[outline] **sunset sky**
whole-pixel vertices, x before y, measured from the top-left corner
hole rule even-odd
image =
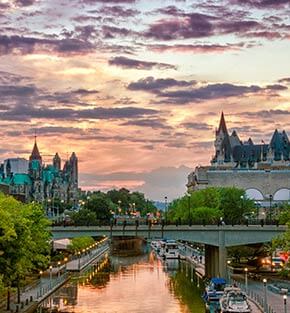
[[[214,132],[223,109],[229,130],[236,129],[241,139],[246,140],[251,136],[254,142],[269,141],[275,128],[290,132],[290,0],[282,0],[80,0],[0,0],[0,96],[1,134],[0,161],[10,157],[28,157],[32,149],[35,130],[38,138],[38,146],[46,161],[57,151],[64,160],[74,151],[79,159],[80,185],[83,189],[104,190],[123,187],[144,192],[150,199],[161,200],[167,195],[170,200],[184,193],[188,173],[199,164],[207,165],[213,154]]]

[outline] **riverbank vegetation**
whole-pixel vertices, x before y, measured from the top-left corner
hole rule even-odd
[[[145,198],[144,194],[139,192],[131,192],[124,188],[117,190],[113,189],[105,193],[100,191],[90,192],[83,196],[80,202],[81,207],[79,211],[71,214],[72,223],[79,226],[86,225],[92,225],[107,224],[114,215],[135,215],[146,216],[147,213],[155,213],[157,210],[153,202]]]
[[[19,298],[19,291],[27,276],[46,267],[49,261],[50,249],[50,244],[49,222],[45,216],[43,208],[39,205],[35,203],[24,204],[14,199],[13,197],[0,194],[0,282],[0,286],[7,291],[7,309],[9,309],[9,303],[11,288],[17,288]]]
[[[190,221],[191,223],[202,224],[202,223],[211,224],[215,223],[222,219],[227,224],[233,223],[236,224],[243,222],[247,216],[247,214],[255,214],[255,202],[247,198],[244,190],[233,187],[228,187],[220,188],[210,187],[202,190],[195,191],[175,200],[169,205],[168,212],[168,219],[173,222],[178,220],[182,223]]]

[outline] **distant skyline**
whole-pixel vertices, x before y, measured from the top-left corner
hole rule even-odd
[[[50,155],[57,151],[63,159],[74,150],[79,158],[80,185],[83,189],[102,190],[125,187],[131,190],[141,190],[149,198],[162,201],[166,195],[169,200],[184,194],[187,175],[198,164],[208,164],[214,152],[213,142],[215,129],[218,125],[221,111],[224,111],[228,128],[237,130],[241,139],[246,141],[250,135],[254,142],[269,141],[274,129],[284,130],[290,135],[290,64],[289,60],[290,44],[290,0],[187,0],[18,0],[0,0],[0,96],[1,136],[0,161],[10,157],[28,157],[32,148],[36,130],[39,149],[43,155]]]

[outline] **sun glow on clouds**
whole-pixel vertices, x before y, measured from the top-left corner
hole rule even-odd
[[[19,0],[15,1],[0,1],[0,102],[2,147],[0,151],[0,159],[14,156],[27,157],[32,147],[34,131],[37,130],[40,151],[47,155],[51,155],[58,151],[64,160],[74,150],[80,158],[81,186],[92,189],[123,186],[143,190],[150,197],[162,199],[167,188],[169,197],[185,191],[186,172],[198,164],[208,164],[213,152],[213,137],[221,109],[225,112],[229,128],[237,128],[241,138],[245,140],[250,136],[258,141],[262,139],[266,141],[275,127],[282,128],[290,133],[289,117],[290,109],[290,68],[288,52],[290,48],[289,5],[273,1],[214,1],[210,4],[201,0],[190,2],[168,0],[150,2],[143,0],[133,3],[125,1],[112,2],[102,1],[47,1]],[[160,175],[167,178],[152,188]],[[115,179],[114,174],[120,172],[125,173],[121,179]],[[177,173],[182,173],[184,179],[175,180]],[[93,178],[88,179],[87,174],[93,174]]]

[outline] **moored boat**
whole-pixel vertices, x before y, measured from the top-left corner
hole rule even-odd
[[[214,302],[218,302],[223,295],[224,294],[224,290],[226,286],[226,280],[223,278],[212,278],[207,286],[206,286],[204,295],[203,296],[204,301],[208,303]]]
[[[220,300],[219,299],[220,305],[220,312],[223,313],[249,313],[252,311],[249,303],[248,302],[247,297],[245,293],[240,290],[242,289],[235,287],[229,287],[225,288],[224,293]]]

